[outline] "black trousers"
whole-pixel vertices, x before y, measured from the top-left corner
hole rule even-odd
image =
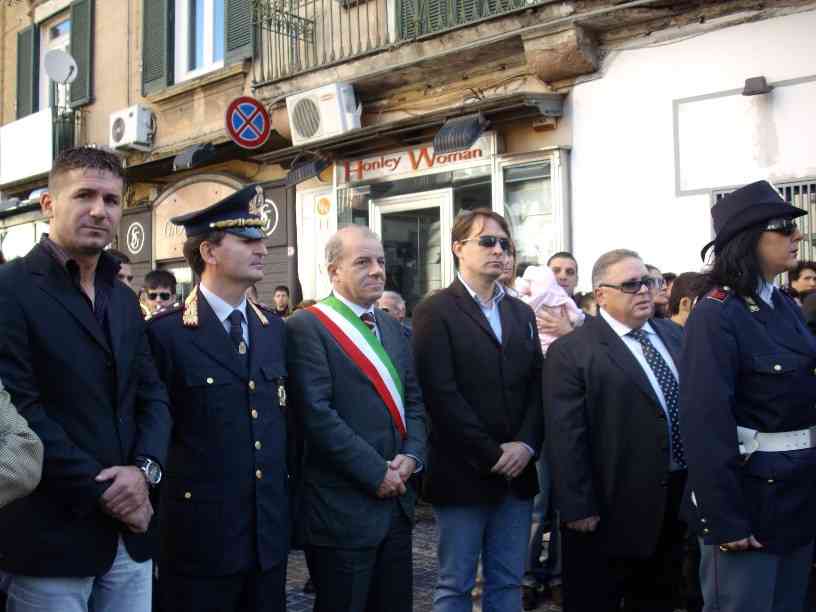
[[[284,612],[286,608],[285,586],[286,580],[286,562],[266,572],[252,571],[226,576],[190,576],[168,573],[165,569],[161,572],[159,582],[161,593],[162,610],[176,612]]]
[[[665,515],[656,552],[648,559],[619,558],[611,557],[603,550],[601,537],[594,533],[581,533],[562,526],[562,558],[563,562],[562,585],[564,612],[619,612],[622,604],[625,612],[673,612],[682,580],[683,543],[686,525],[677,517],[685,480],[685,473],[673,473],[669,480]]]
[[[306,555],[309,572],[316,590],[315,612],[411,612],[413,593],[412,526],[399,505],[395,501],[389,532],[379,546],[372,548],[335,548],[312,546],[306,547]]]

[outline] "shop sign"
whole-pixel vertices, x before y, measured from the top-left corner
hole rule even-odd
[[[339,180],[340,184],[365,182],[377,179],[394,179],[406,175],[441,172],[489,161],[494,152],[495,134],[489,133],[484,135],[469,149],[452,153],[436,154],[430,144],[411,149],[341,162]]]
[[[277,183],[264,185],[263,199],[256,207],[256,212],[264,222],[262,229],[267,237],[267,246],[272,247],[285,246],[287,242],[286,205],[286,188]]]
[[[146,234],[144,226],[139,222],[135,221],[128,226],[125,237],[125,242],[127,250],[132,256],[138,256],[142,251],[144,247]]]

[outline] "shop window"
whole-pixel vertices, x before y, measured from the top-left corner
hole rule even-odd
[[[183,302],[190,293],[194,285],[193,273],[189,266],[182,264],[161,265],[161,269],[166,270],[172,273],[176,279],[177,285],[177,297],[179,302]]]
[[[553,211],[551,164],[548,160],[503,167],[504,214],[510,226],[517,252],[517,265],[528,264],[538,265],[545,261],[551,254],[560,250],[561,238],[561,231],[555,222]]]

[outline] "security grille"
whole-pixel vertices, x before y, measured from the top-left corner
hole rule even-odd
[[[797,219],[797,223],[804,237],[799,246],[799,260],[813,261],[816,257],[816,216],[816,180],[791,183],[782,183],[775,185],[781,196],[789,203],[805,210],[808,214]],[[717,202],[731,191],[714,192],[714,202]]]

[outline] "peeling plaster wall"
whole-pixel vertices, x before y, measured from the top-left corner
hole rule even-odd
[[[746,150],[739,163],[727,155],[729,143],[719,144],[715,130],[710,135],[714,176],[701,194],[678,196],[676,189],[674,101],[743,88],[745,78],[764,75],[770,83],[816,75],[816,36],[816,10],[737,26],[659,46],[621,51],[608,56],[602,67],[603,78],[575,86],[570,95],[572,132],[572,202],[573,244],[582,272],[579,288],[589,289],[591,266],[599,255],[614,248],[630,247],[664,271],[680,272],[700,269],[699,249],[711,239],[710,189],[728,185],[736,171],[747,180],[770,178],[777,181],[812,178],[816,160],[812,145],[816,131],[816,117],[804,113],[799,132],[786,137],[800,139],[788,145],[802,152],[796,163],[786,162],[784,177],[768,171],[785,153],[785,142],[780,140],[780,121],[792,121],[790,114],[780,118],[780,110],[770,111],[767,100],[738,97],[736,101],[750,107],[742,119]],[[692,165],[695,160],[681,157],[682,163]],[[810,94],[798,106],[811,102]]]

